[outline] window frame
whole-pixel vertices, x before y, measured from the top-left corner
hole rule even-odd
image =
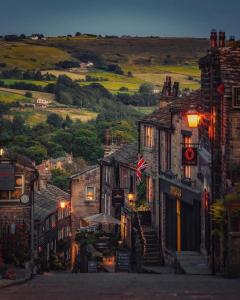
[[[233,86],[232,89],[232,107],[238,109],[240,109],[240,90],[240,86]],[[235,99],[238,98],[239,98],[239,99]]]
[[[95,186],[88,185],[87,187],[86,185],[85,196],[86,201],[91,202],[96,200],[96,197]],[[93,199],[88,199],[88,189],[91,188],[93,189]]]
[[[24,174],[20,173],[16,173],[14,176],[15,178],[15,183],[14,190],[12,191],[6,191],[8,194],[8,198],[6,199],[1,199],[0,197],[0,202],[20,202],[20,198],[25,192],[25,178]],[[15,191],[15,189],[21,189],[22,191],[21,196],[18,198],[11,198],[11,193]],[[16,186],[16,179],[17,177],[21,177],[22,179],[22,186],[20,187],[21,186]]]
[[[144,125],[144,147],[149,148],[153,148],[154,146],[154,126],[152,125]]]

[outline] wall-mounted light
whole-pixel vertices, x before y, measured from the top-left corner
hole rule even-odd
[[[134,202],[136,199],[136,194],[132,192],[130,192],[127,194],[128,198],[129,203],[130,202]]]
[[[187,119],[188,123],[188,126],[191,128],[197,128],[201,119],[201,117],[199,113],[194,109],[189,110],[186,114]]]
[[[4,149],[2,148],[0,148],[0,157],[2,157],[4,153]]]
[[[63,201],[65,200],[61,201],[60,202],[60,207],[61,209],[65,209],[67,207],[68,203],[68,201]]]

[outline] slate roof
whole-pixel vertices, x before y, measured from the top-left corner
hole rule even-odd
[[[22,165],[29,168],[35,169],[35,165],[34,165],[33,161],[31,161],[28,157],[15,153],[12,151],[8,149],[4,148],[4,151],[3,158],[6,158],[15,161],[21,165]]]
[[[41,190],[34,193],[34,213],[35,217],[33,217],[37,220],[42,220],[46,218],[49,214],[56,212],[58,205],[59,201],[63,199],[68,200],[70,199],[70,195],[64,191],[55,186],[48,184],[46,188],[42,189]]]
[[[164,107],[159,108],[152,113],[146,116],[141,120],[140,119],[140,123],[145,123],[149,124],[156,125],[162,128],[171,129],[171,119],[173,114],[176,113],[189,110],[193,105],[196,110],[201,110],[201,94],[199,90],[192,93],[188,96],[182,97],[184,98],[175,98],[174,101]]]
[[[92,166],[87,166],[83,168],[77,173],[71,176],[70,175],[70,179],[72,179],[81,175],[89,171],[96,169],[96,168],[100,166],[97,165],[90,165]]]
[[[132,142],[134,143],[124,145],[119,149],[115,152],[107,156],[100,160],[100,162],[102,162],[111,163],[114,158],[117,162],[124,164],[132,164],[136,162],[137,161],[138,153],[138,147],[137,142]]]

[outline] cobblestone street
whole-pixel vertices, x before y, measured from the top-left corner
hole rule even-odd
[[[229,300],[236,299],[240,299],[240,279],[226,279],[218,277],[206,276],[196,276],[168,274],[161,275],[147,274],[114,273],[114,274],[103,273],[95,274],[79,274],[57,273],[50,273],[43,276],[38,276],[29,282],[24,284],[3,289],[0,290],[0,299],[3,300],[62,300],[107,299],[115,300],[116,299],[161,299],[165,300],[178,299],[202,299],[206,300],[219,299]]]

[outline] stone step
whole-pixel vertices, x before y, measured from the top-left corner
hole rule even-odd
[[[204,256],[197,252],[186,252],[182,251],[184,252],[176,253],[176,261],[182,271],[187,274],[198,275],[210,275],[211,271]]]

